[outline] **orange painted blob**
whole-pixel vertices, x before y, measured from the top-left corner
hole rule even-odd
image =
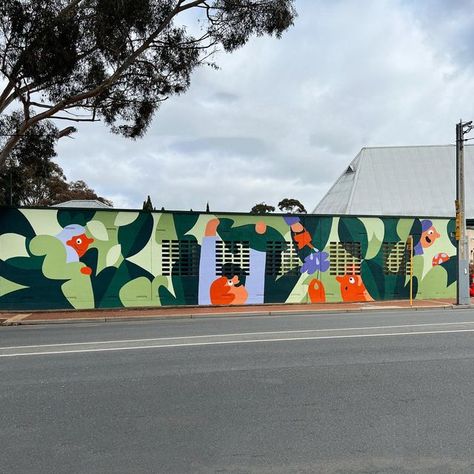
[[[340,289],[342,298],[344,302],[354,302],[373,301],[373,299],[368,292],[364,284],[360,275],[351,274],[351,275],[347,274],[343,276],[337,276],[336,279],[340,284]]]
[[[301,249],[308,245],[312,246],[311,242],[312,238],[310,234],[306,229],[304,232],[298,234],[294,234],[294,239],[297,245],[298,249],[302,250]]]
[[[91,268],[86,266],[87,267],[82,267],[80,270],[81,273],[85,275],[90,275],[92,274],[92,270]]]
[[[317,279],[310,280],[308,287],[308,293],[311,303],[321,303],[326,301],[325,290],[323,285],[321,281]]]

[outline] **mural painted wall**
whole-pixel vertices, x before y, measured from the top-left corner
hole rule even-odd
[[[406,242],[409,235],[413,235],[413,283],[414,295],[417,299],[455,297],[456,250],[453,238],[454,221],[447,219],[353,217],[253,215],[243,214],[213,214],[77,209],[18,209],[2,208],[0,212],[0,309],[103,308],[178,305],[205,305],[361,301],[409,298],[410,260]]]

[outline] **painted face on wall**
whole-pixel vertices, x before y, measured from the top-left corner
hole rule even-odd
[[[351,274],[353,275],[336,276],[336,280],[340,283],[341,296],[344,302],[372,301],[373,301],[364,284],[360,275]]]
[[[423,248],[427,248],[431,246],[440,236],[440,234],[438,233],[433,225],[431,225],[431,226],[422,232],[420,240],[421,245]]]
[[[210,295],[211,303],[216,305],[229,304],[245,304],[248,297],[248,293],[244,285],[240,283],[239,277],[236,275],[229,279],[224,276],[218,278],[211,284],[210,291]]]
[[[87,237],[84,233],[79,235],[73,236],[71,239],[66,241],[66,245],[72,247],[77,253],[80,258],[85,254],[88,249],[89,245],[94,242],[94,239]]]

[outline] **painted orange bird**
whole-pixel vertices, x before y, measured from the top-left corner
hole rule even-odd
[[[364,284],[360,275],[351,274],[347,274],[343,276],[337,276],[336,279],[340,284],[341,295],[344,302],[354,302],[373,301],[373,299],[368,292]]]

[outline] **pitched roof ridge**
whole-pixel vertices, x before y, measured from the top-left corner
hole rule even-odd
[[[449,144],[440,144],[418,145],[389,145],[369,146],[365,146],[361,148],[361,152],[365,150],[384,149],[399,149],[404,148],[408,149],[419,148],[436,148],[451,147],[455,147],[454,143]],[[474,146],[474,144],[467,144],[464,146]]]

